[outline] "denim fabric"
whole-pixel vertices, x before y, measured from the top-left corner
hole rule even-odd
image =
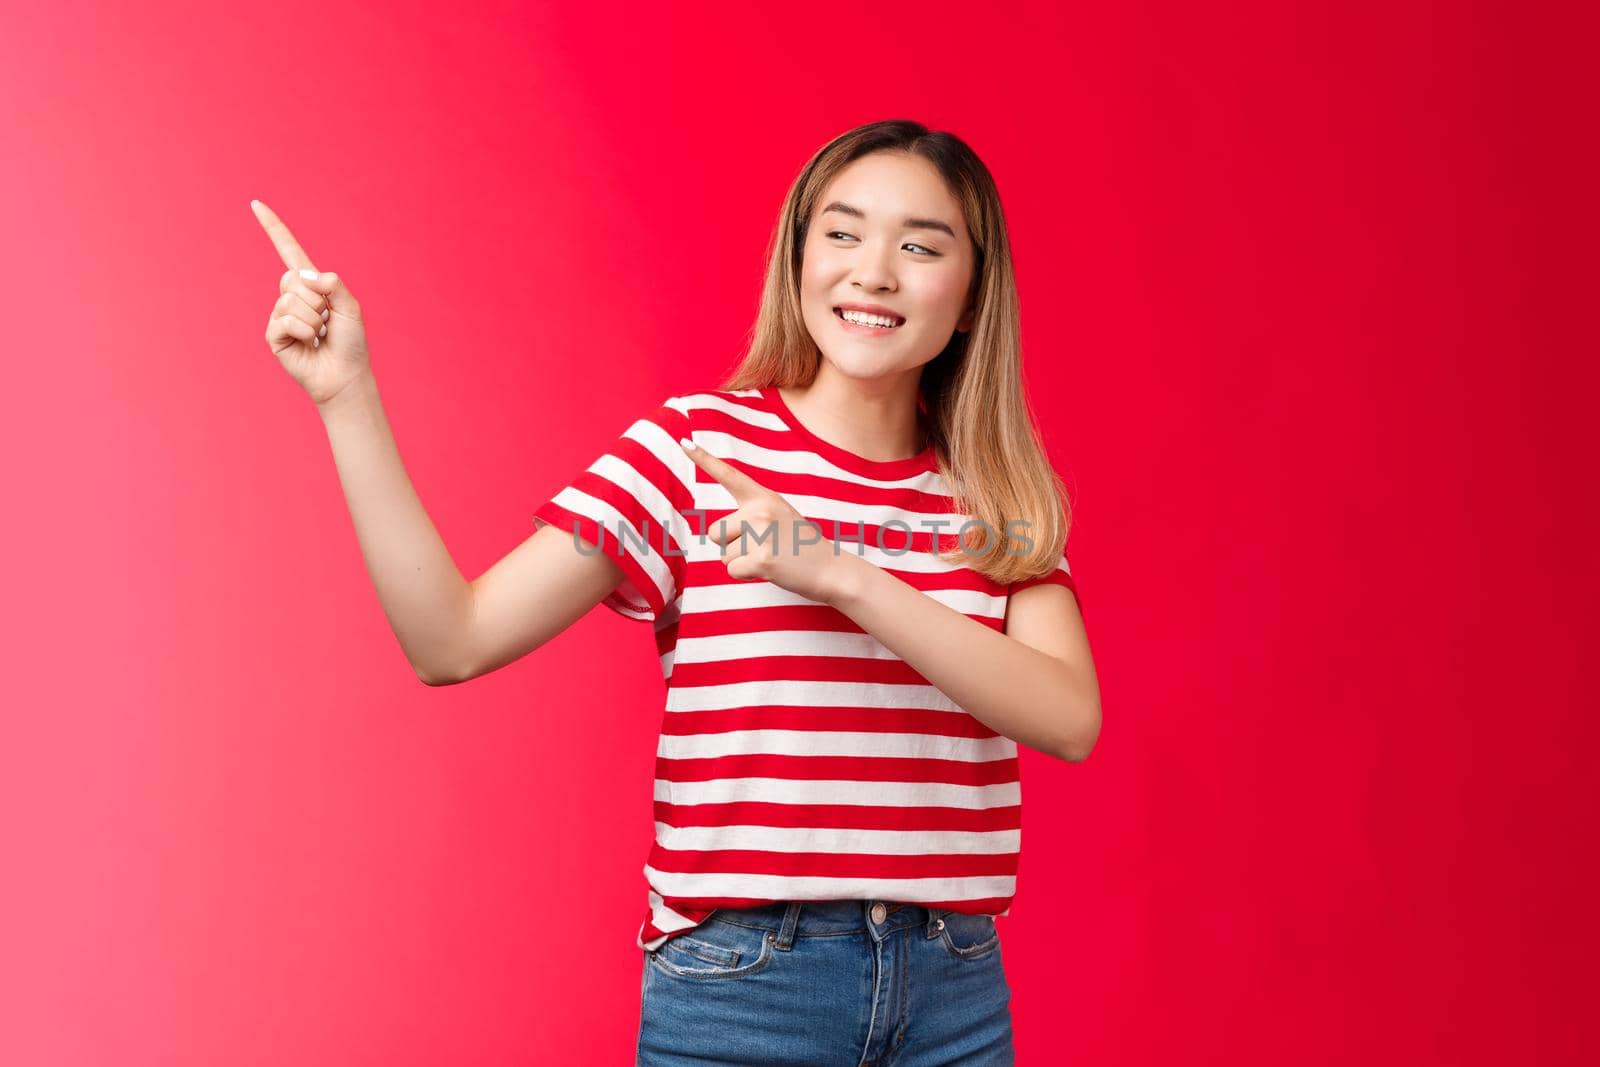
[[[747,909],[717,909],[701,925],[644,954],[637,1067],[682,1067],[708,1063],[818,1067],[983,1067],[1014,1064],[1009,993],[994,919],[886,900],[783,902]],[[882,921],[874,922],[874,905],[882,904]]]

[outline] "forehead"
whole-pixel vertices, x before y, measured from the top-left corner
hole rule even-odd
[[[868,223],[893,224],[906,217],[938,218],[948,222],[958,235],[966,238],[966,226],[961,205],[933,164],[919,156],[879,152],[854,160],[839,172],[823,191],[817,202],[820,208],[839,200],[864,212]]]

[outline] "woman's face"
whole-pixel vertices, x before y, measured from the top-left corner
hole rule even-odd
[[[917,156],[880,151],[857,159],[836,175],[823,194],[806,233],[801,270],[801,308],[806,327],[825,359],[848,378],[872,379],[919,368],[942,352],[956,329],[971,329],[971,315],[966,303],[975,257],[960,205],[933,164]],[[847,322],[840,313],[854,305],[884,308],[897,324],[891,328]]]

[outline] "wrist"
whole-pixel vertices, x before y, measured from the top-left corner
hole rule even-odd
[[[870,571],[877,568],[858,555],[843,553],[832,558],[833,566],[829,584],[828,605],[848,614],[861,599],[870,576]]]
[[[326,420],[348,409],[368,406],[377,399],[377,388],[375,378],[369,369],[363,371],[343,386],[331,396],[315,403],[318,413]]]

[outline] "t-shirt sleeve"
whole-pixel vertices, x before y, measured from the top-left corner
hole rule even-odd
[[[677,442],[690,434],[688,417],[669,400],[634,422],[609,449],[534,512],[535,528],[551,524],[584,541],[584,552],[602,551],[620,565],[625,577],[601,603],[627,618],[653,622],[677,600],[684,578],[684,554],[691,529],[683,513],[693,508],[693,461]]]
[[[1007,595],[1010,596],[1024,589],[1039,585],[1048,584],[1060,585],[1071,591],[1078,602],[1080,613],[1082,615],[1082,600],[1077,584],[1071,573],[1066,555],[1064,553],[1054,569],[1048,574],[1015,582],[1008,587]]]

